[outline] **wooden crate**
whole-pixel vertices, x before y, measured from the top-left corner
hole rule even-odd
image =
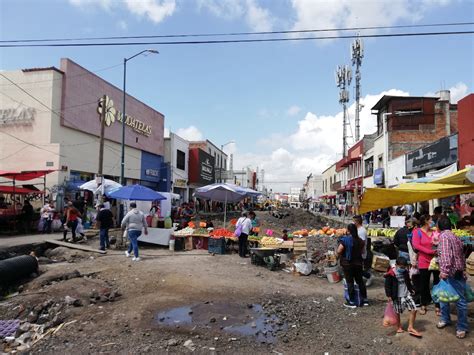
[[[293,255],[296,256],[297,256],[308,253],[307,252],[307,242],[306,238],[298,238],[293,240]]]

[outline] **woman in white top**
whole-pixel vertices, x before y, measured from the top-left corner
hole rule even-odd
[[[247,212],[243,212],[245,213],[242,213],[242,217],[237,221],[236,226],[237,227],[241,226],[242,230],[242,231],[239,237],[239,256],[244,258],[246,256],[247,252],[247,244],[248,236],[250,232],[252,229],[252,222],[250,218],[248,218]]]

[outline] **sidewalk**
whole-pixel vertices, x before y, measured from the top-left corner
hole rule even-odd
[[[24,245],[40,243],[44,242],[51,239],[58,240],[62,239],[62,233],[54,233],[50,234],[37,234],[31,235],[9,236],[0,236],[0,249],[14,247]]]

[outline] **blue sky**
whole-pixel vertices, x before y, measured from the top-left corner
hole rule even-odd
[[[235,155],[235,169],[249,165],[266,169],[266,178],[277,190],[285,190],[311,172],[319,173],[340,154],[340,107],[338,103],[338,90],[334,82],[334,69],[339,64],[350,64],[349,50],[352,40],[333,40],[322,43],[315,41],[181,46],[151,46],[160,51],[160,55],[136,58],[128,67],[128,92],[166,115],[165,127],[191,138],[206,137],[219,145],[234,139],[236,144],[228,147]],[[207,33],[397,25],[427,23],[466,22],[474,20],[474,2],[469,0],[319,1],[315,0],[40,0],[2,0],[0,4],[1,39],[77,37],[193,33]],[[365,56],[362,69],[362,95],[368,107],[384,92],[417,95],[433,93],[442,88],[452,88],[454,100],[472,91],[474,84],[474,37],[470,35],[458,36],[365,39]],[[124,56],[129,56],[147,47],[49,48],[0,49],[0,68],[4,70],[31,67],[59,65],[59,58],[67,56],[92,71],[120,63]],[[121,86],[122,68],[118,67],[97,73],[115,85]],[[365,110],[362,116],[363,131],[369,134],[373,126],[369,111]]]

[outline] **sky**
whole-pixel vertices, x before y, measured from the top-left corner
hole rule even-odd
[[[127,92],[165,114],[165,128],[191,140],[208,139],[218,146],[235,140],[224,149],[234,155],[234,169],[251,168],[265,171],[264,184],[275,191],[287,192],[292,187],[300,187],[308,173],[319,174],[342,156],[342,110],[338,101],[339,95],[333,74],[338,64],[351,64],[350,52],[351,38],[320,41],[296,41],[257,43],[152,46],[161,54],[137,57],[127,65]],[[214,0],[0,0],[0,36],[1,40],[26,39],[243,32],[292,30],[466,22],[474,22],[474,1],[469,0]],[[450,89],[453,103],[474,90],[474,35],[461,36],[365,38],[361,88],[362,93],[361,132],[366,135],[374,132],[376,123],[370,109],[382,95],[433,95],[441,89]],[[150,46],[126,46],[120,47],[46,48],[0,48],[0,70],[59,65],[60,58],[68,57],[117,86],[122,86],[122,60]],[[473,26],[413,30],[389,29],[377,32],[392,33],[407,31],[472,30]],[[352,85],[350,92],[349,111],[353,127],[354,106],[354,90]],[[356,31],[338,32],[334,31],[317,35],[357,34]]]

